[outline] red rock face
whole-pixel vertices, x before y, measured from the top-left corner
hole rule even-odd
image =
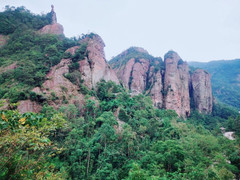
[[[160,70],[157,71],[157,73],[154,73],[153,70],[154,69],[152,66],[150,73],[150,77],[149,82],[150,80],[152,85],[153,83],[152,89],[151,87],[150,95],[153,102],[154,106],[160,109],[163,108],[163,97],[162,93],[163,87],[162,79],[162,75]]]
[[[80,46],[76,46],[72,47],[66,50],[66,52],[72,53],[70,54],[73,55],[77,52],[76,51],[79,47]]]
[[[69,66],[72,62],[71,59],[62,59],[59,64],[51,68],[50,72],[46,76],[46,80],[43,84],[41,88],[37,87],[32,90],[36,93],[42,94],[48,99],[48,103],[54,107],[57,108],[64,104],[77,104],[81,108],[85,101],[83,94],[79,93],[80,88],[76,85],[69,81],[64,75],[69,73]],[[88,57],[78,62],[80,66],[79,69],[80,72],[84,81],[84,85],[85,85],[91,89],[96,86],[97,82],[103,79],[107,81],[112,80],[118,83],[118,79],[114,72],[105,61],[104,53],[101,39],[98,38],[101,38],[97,36],[92,39],[88,39],[88,44],[87,49],[88,53]],[[67,50],[66,52],[70,52],[73,56],[79,47],[80,46],[75,46]],[[54,96],[59,98],[53,100]]]
[[[118,77],[122,82],[124,86],[132,91],[132,95],[136,95],[142,93],[149,94],[152,100],[155,107],[168,109],[175,110],[179,117],[187,118],[190,114],[190,90],[193,91],[195,107],[202,113],[211,113],[212,109],[212,93],[211,88],[210,77],[208,73],[203,73],[203,71],[196,71],[190,79],[189,69],[187,63],[182,61],[178,54],[172,51],[166,54],[165,63],[165,70],[160,69],[159,62],[161,61],[155,60],[153,64],[152,60],[135,58],[130,55],[131,59],[127,60],[126,57],[128,57],[128,49],[117,57],[118,59],[114,61],[112,65]],[[140,52],[148,53],[140,48],[133,49]],[[193,88],[188,88],[193,85]]]
[[[96,35],[95,35],[91,38],[87,38],[83,40],[84,43],[84,41],[88,43],[87,49],[88,53],[88,59],[83,60],[79,62],[80,66],[80,71],[82,75],[84,80],[84,84],[91,89],[96,87],[97,83],[98,82],[102,79],[106,81],[110,81],[110,80],[118,84],[119,84],[119,81],[115,73],[107,63],[105,59],[105,55],[104,50],[105,45],[103,41],[100,36]]]
[[[133,58],[129,60],[125,66],[122,66],[119,68],[114,69],[114,70],[116,73],[118,77],[122,82],[124,86],[124,87],[128,89],[129,87],[129,83],[131,75],[131,74],[133,67],[134,63],[135,65],[135,59]]]
[[[136,62],[133,67],[132,72],[132,80],[130,84],[130,89],[138,93],[142,93],[146,88],[147,78],[147,73],[149,69],[149,61],[148,61],[144,59],[140,59],[139,62]]]
[[[154,72],[154,66],[150,66],[150,60],[146,59],[135,60],[135,58],[132,58],[125,63],[127,64],[122,64],[121,66],[117,66],[114,70],[116,73],[118,77],[122,82],[125,88],[129,89],[132,91],[132,95],[136,95],[140,93],[144,93],[146,91],[147,94],[149,94],[152,100],[155,107],[162,108],[163,103],[162,88],[163,88],[162,81],[162,75],[160,69],[158,72]],[[141,52],[147,53],[146,51],[141,48],[137,48],[138,51]],[[155,64],[157,65],[159,62],[156,61]],[[124,55],[125,51],[123,54]]]
[[[211,78],[209,73],[201,69],[198,69],[192,74],[191,79],[192,87],[193,91],[193,95],[194,103],[195,107],[200,113],[209,114],[212,112],[213,102],[212,92],[211,83]]]
[[[124,87],[125,87],[129,89],[136,94],[142,93],[146,88],[147,79],[147,75],[149,68],[149,60],[141,59],[138,61],[135,60],[135,58],[132,58],[124,65],[120,67],[114,69],[114,70],[117,74],[118,78],[123,82]]]
[[[42,108],[41,105],[40,105],[36,102],[34,102],[30,100],[23,100],[25,101],[20,101],[17,109],[18,109],[20,113],[33,112],[39,113],[40,112]]]
[[[39,33],[41,34],[51,34],[60,35],[64,35],[64,30],[62,25],[58,23],[53,24],[44,26],[41,30],[40,28]]]
[[[69,80],[64,77],[64,74],[69,73],[69,65],[71,64],[71,60],[69,59],[62,59],[60,63],[57,65],[51,68],[50,72],[46,75],[47,80],[43,83],[41,90],[39,87],[34,88],[33,91],[39,94],[44,94],[49,100],[49,104],[56,108],[57,108],[64,104],[83,104],[80,102],[83,102],[84,96],[78,92],[79,88],[79,87],[70,82]],[[52,99],[55,97],[54,96],[59,98],[56,99]]]
[[[0,67],[0,74],[6,72],[6,71],[16,69],[18,67],[16,62],[13,63],[6,67]]]
[[[188,65],[185,63],[178,64],[181,59],[178,55],[178,54],[174,52],[169,58],[165,59],[165,68],[164,89],[165,95],[164,102],[164,106],[166,109],[170,109],[175,110],[178,115],[184,117],[184,118],[190,115],[190,106],[189,85],[189,74]]]

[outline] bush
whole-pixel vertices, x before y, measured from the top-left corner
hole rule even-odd
[[[80,45],[80,46],[76,51],[72,58],[72,60],[74,63],[80,61],[78,60],[83,60],[86,55],[87,43],[84,43]]]

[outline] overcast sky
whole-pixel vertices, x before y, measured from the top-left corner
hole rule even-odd
[[[51,10],[50,5],[54,4],[57,15],[58,22],[64,26],[64,32],[67,37],[71,37],[91,32],[99,34],[103,39],[106,45],[105,49],[106,57],[108,60],[120,53],[131,46],[137,46],[142,47],[147,50],[151,55],[163,57],[168,50],[175,50],[185,61],[204,61],[240,58],[240,0],[0,0],[0,6],[2,11],[6,5],[16,6],[24,6],[34,13],[46,13]]]

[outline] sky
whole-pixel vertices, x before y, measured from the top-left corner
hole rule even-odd
[[[64,26],[64,32],[67,37],[71,37],[92,32],[99,34],[102,38],[106,45],[105,49],[106,59],[108,60],[117,55],[131,46],[136,46],[144,48],[152,55],[158,57],[163,57],[166,52],[170,50],[176,51],[184,61],[200,61],[204,62],[214,60],[233,59],[240,58],[240,0],[0,0],[0,11],[4,10],[5,5],[16,6],[24,6],[32,12],[36,14],[47,13],[51,11],[51,4],[55,5],[55,10],[58,22]]]

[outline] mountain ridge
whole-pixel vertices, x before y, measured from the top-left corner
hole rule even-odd
[[[206,78],[204,71],[200,71],[195,74],[189,71],[187,63],[182,60],[177,53],[171,50],[164,55],[164,61],[159,57],[156,58],[148,54],[148,52],[142,48],[136,47],[131,47],[109,61],[109,63],[115,71],[118,77],[122,82],[123,86],[131,90],[133,94],[143,93],[149,94],[153,101],[155,107],[160,108],[172,109],[176,111],[179,116],[186,117],[190,115],[190,98],[192,98],[195,103],[194,108],[203,113],[211,113],[212,109],[212,94],[210,78],[208,72]],[[192,74],[199,76],[197,79],[203,78],[208,85],[205,87],[206,83],[200,83],[195,80],[195,78],[191,78]],[[194,88],[189,88],[194,82]],[[179,88],[183,88],[182,90],[178,90]],[[195,87],[200,86],[200,88],[195,88]],[[207,109],[203,106],[209,107]],[[191,93],[192,97],[189,97]]]
[[[0,179],[128,179],[239,179],[240,165],[240,151],[238,138],[240,134],[240,117],[238,113],[217,103],[211,107],[210,75],[204,70],[189,70],[187,63],[182,60],[177,53],[170,51],[163,60],[146,54],[146,50],[133,48],[130,55],[119,56],[117,69],[125,72],[126,82],[120,81],[105,59],[104,48],[105,44],[99,35],[91,33],[78,38],[69,39],[57,31],[47,31],[40,34],[39,29],[52,29],[56,23],[56,16],[52,14],[54,21],[46,21],[47,16],[43,15],[37,18],[22,8],[11,8],[6,12],[0,13],[0,20],[3,15],[10,25],[16,23],[20,25],[15,29],[5,29],[0,22],[0,32],[5,32],[8,38],[5,44],[0,47],[0,118]],[[225,131],[235,132],[236,140],[229,140],[221,134]],[[6,15],[21,13],[16,19],[8,19]],[[195,110],[189,109],[190,105],[196,106]],[[170,109],[164,109],[159,106],[166,106]],[[181,118],[182,114],[190,117]],[[35,26],[31,26],[34,18]],[[212,114],[207,113],[212,108]]]

